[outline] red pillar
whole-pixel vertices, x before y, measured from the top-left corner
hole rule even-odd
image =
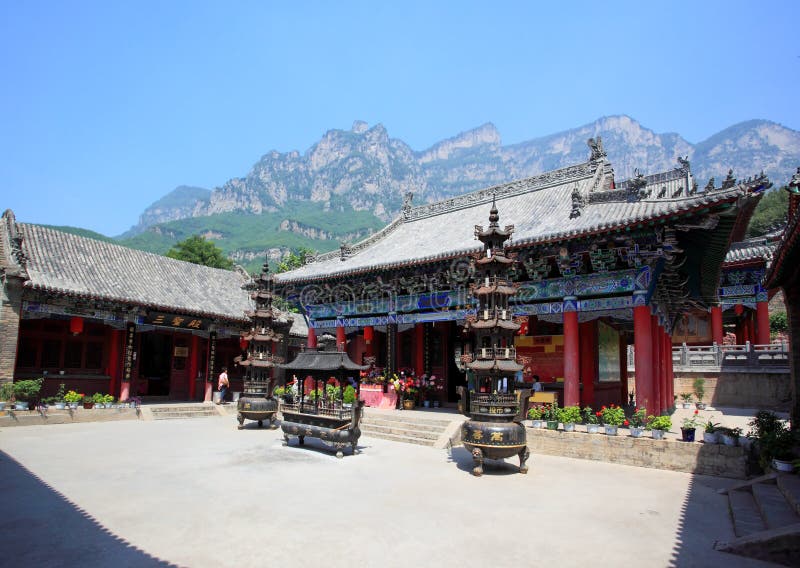
[[[748,310],[745,314],[744,327],[744,338],[745,342],[750,342],[748,343],[753,344],[755,339],[754,334],[753,316],[752,311]]]
[[[343,325],[337,325],[336,332],[337,350],[342,352],[346,351],[346,331]]]
[[[121,382],[122,374],[122,359],[121,350],[122,338],[125,333],[121,330],[112,330],[109,339],[109,350],[108,371],[110,379],[109,384],[109,394],[116,395]]]
[[[764,301],[760,301],[756,303],[757,330],[756,331],[756,343],[761,345],[770,344],[770,327],[768,306],[768,302]]]
[[[673,360],[671,356],[670,356],[667,362],[667,373],[668,395],[668,400],[669,408],[673,407],[675,403],[674,395],[674,381]],[[670,352],[670,355],[672,352],[672,339],[671,335],[667,334],[667,340]]]
[[[579,336],[578,315],[577,311],[568,311],[563,313],[564,343],[564,397],[563,406],[567,406],[578,405],[580,401],[579,396],[580,357],[579,346]]]
[[[374,326],[365,326],[364,331],[364,338],[366,347],[366,351],[365,355],[368,357],[374,356],[374,344],[373,346],[374,338]]]
[[[580,352],[580,375],[581,385],[580,398],[582,406],[594,406],[594,383],[597,377],[597,322],[594,320],[589,322],[579,323],[579,330]]]
[[[670,371],[672,359],[672,346],[669,334],[663,328],[663,333],[662,335],[666,357],[663,370],[663,385],[662,408],[668,411],[671,407],[673,402],[672,385],[672,380]]]
[[[653,371],[653,387],[652,396],[656,416],[660,414],[662,409],[661,404],[661,368],[663,364],[663,343],[660,337],[661,331],[661,327],[658,322],[658,317],[655,315],[651,315],[652,358],[653,362],[652,367]]]
[[[200,348],[199,340],[199,336],[192,335],[190,340],[188,364],[188,371],[189,389],[188,394],[189,400],[194,400],[196,395],[196,381],[198,369],[198,356]]]
[[[418,323],[415,325],[414,352],[414,369],[418,377],[427,371],[424,367],[424,323]]]
[[[628,351],[627,338],[624,333],[620,333],[618,338],[620,369],[620,393],[622,404],[627,404],[629,399],[628,370]]]
[[[649,306],[635,306],[634,311],[635,381],[637,406],[641,407],[646,406],[648,414],[655,414],[655,407],[653,396],[652,337],[650,310]]]
[[[721,306],[713,306],[711,309],[711,319],[712,337],[712,341],[718,345],[723,345],[723,327],[722,310]]]
[[[307,346],[309,348],[317,348],[317,339],[315,329],[309,325],[308,329]]]

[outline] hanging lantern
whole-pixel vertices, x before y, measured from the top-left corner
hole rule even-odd
[[[247,349],[249,345],[249,341],[243,337],[241,337],[240,340],[239,345],[241,350],[243,351],[247,350]]]
[[[366,344],[369,345],[373,341],[374,333],[374,328],[371,326],[366,326],[363,333],[364,339]]]
[[[70,322],[70,331],[73,335],[77,335],[83,332],[84,326],[84,321],[82,317],[71,317]]]

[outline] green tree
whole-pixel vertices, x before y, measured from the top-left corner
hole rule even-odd
[[[747,231],[747,237],[754,237],[761,236],[767,233],[783,222],[787,214],[788,208],[788,192],[782,188],[766,192],[758,204],[751,218]]]
[[[276,272],[279,273],[290,271],[300,267],[304,265],[307,257],[314,254],[313,250],[303,247],[302,247],[296,251],[298,252],[291,251],[286,255],[278,265]]]
[[[166,254],[167,257],[210,267],[231,270],[234,265],[233,261],[225,257],[221,249],[216,246],[212,241],[207,241],[203,236],[195,235],[175,244]]]
[[[774,312],[769,315],[771,333],[774,334],[781,332],[788,332],[788,320],[786,312]]]

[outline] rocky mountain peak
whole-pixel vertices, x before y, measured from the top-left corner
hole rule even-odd
[[[486,123],[478,127],[464,132],[438,143],[422,153],[419,159],[422,164],[428,163],[438,160],[446,160],[451,157],[453,153],[459,150],[475,148],[481,146],[488,146],[494,148],[500,147],[501,143],[501,137],[499,132],[492,123]]]

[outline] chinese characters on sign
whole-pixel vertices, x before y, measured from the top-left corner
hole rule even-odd
[[[211,332],[209,335],[209,347],[208,370],[208,375],[207,380],[210,382],[214,380],[215,357],[216,349],[216,340],[217,336],[216,332]]]
[[[131,378],[133,360],[135,332],[136,326],[133,324],[128,324],[126,330],[124,365],[124,381],[130,382]]]
[[[150,324],[175,328],[201,330],[206,329],[208,323],[205,319],[159,312],[151,311],[147,316],[146,322]]]

